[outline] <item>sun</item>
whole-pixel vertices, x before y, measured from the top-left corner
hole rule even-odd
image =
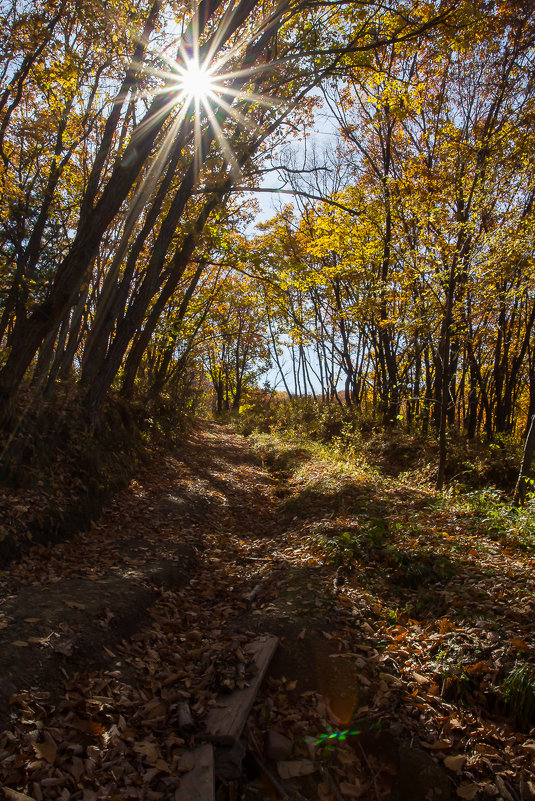
[[[139,188],[136,208],[140,207],[140,198],[150,195],[172,151],[180,130],[189,131],[193,146],[194,170],[196,181],[213,139],[234,176],[239,177],[242,169],[226,135],[225,125],[232,123],[242,129],[253,131],[254,127],[248,113],[252,104],[271,108],[279,102],[251,90],[250,83],[254,86],[257,74],[264,70],[264,66],[242,66],[237,69],[229,67],[247,47],[250,40],[250,33],[227,48],[222,48],[231,27],[232,12],[222,27],[202,51],[199,40],[198,20],[190,25],[192,35],[187,45],[183,37],[172,40],[177,52],[176,59],[166,53],[167,49],[154,53],[157,65],[142,65],[141,71],[158,82],[145,90],[143,96],[149,100],[161,94],[162,100],[160,108],[137,126],[133,135],[140,138],[152,127],[158,125],[170,115],[171,120],[156,152],[155,157]]]
[[[180,68],[180,73],[177,81],[180,91],[187,100],[203,101],[212,95],[216,87],[213,71],[195,59],[190,59],[184,66]]]

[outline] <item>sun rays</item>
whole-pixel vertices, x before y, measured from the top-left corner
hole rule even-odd
[[[192,99],[196,101],[206,102],[211,95],[214,94],[217,87],[210,67],[200,64],[196,58],[191,58],[180,70],[180,76],[177,82],[179,90],[183,95],[186,102]]]
[[[253,41],[262,35],[270,18],[262,18],[241,37],[235,36],[235,5],[231,1],[222,15],[216,28],[202,39],[197,11],[194,12],[185,33],[167,45],[163,51],[154,54],[154,64],[140,66],[147,85],[139,96],[154,100],[160,97],[160,102],[134,132],[134,138],[141,138],[153,125],[162,125],[163,134],[151,165],[138,191],[144,195],[154,189],[154,183],[162,173],[172,150],[180,138],[181,146],[190,151],[194,160],[195,180],[199,180],[203,166],[209,153],[214,153],[214,143],[235,179],[240,176],[240,167],[232,146],[232,139],[242,131],[252,132],[256,127],[251,117],[251,106],[274,107],[279,102],[259,91],[258,78],[268,70],[273,70],[273,64],[257,63],[246,57],[247,50]],[[170,47],[176,48],[176,59],[169,56]]]

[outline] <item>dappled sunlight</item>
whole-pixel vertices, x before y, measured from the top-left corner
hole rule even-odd
[[[444,714],[453,715],[469,730],[474,711],[485,719],[480,749],[490,754],[496,725],[507,710],[521,720],[505,690],[516,676],[517,666],[525,664],[529,694],[532,678],[529,655],[534,645],[532,624],[535,564],[529,531],[511,536],[509,514],[499,515],[500,504],[477,506],[473,495],[460,492],[437,493],[421,476],[412,478],[410,472],[386,478],[376,471],[363,475],[358,464],[351,482],[352,461],[350,456],[341,471],[335,450],[329,464],[328,449],[308,446],[306,457],[286,461],[286,492],[280,508],[289,513],[297,555],[304,560],[313,556],[318,567],[330,565],[339,605],[352,613],[375,647],[381,670],[377,695],[383,705],[399,702],[401,689],[405,686],[426,725],[428,747],[451,748],[450,729],[444,725]],[[338,726],[351,725],[351,718],[343,718],[355,685],[349,673],[337,689],[333,672],[326,669],[318,678]],[[266,461],[276,470],[290,451],[288,438],[272,434],[257,438],[258,446],[268,454]],[[492,521],[494,528],[485,527],[483,520]]]

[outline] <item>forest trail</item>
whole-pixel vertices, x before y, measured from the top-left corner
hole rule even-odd
[[[277,486],[250,451],[244,439],[210,423],[173,452],[156,449],[149,463],[88,531],[48,549],[38,545],[3,575],[0,615],[0,722],[9,732],[0,743],[3,766],[2,785],[37,798],[83,797],[84,801],[114,794],[121,797],[171,798],[178,783],[180,756],[194,741],[207,710],[219,692],[239,687],[248,679],[241,649],[261,632],[272,631],[281,637],[279,653],[271,668],[272,677],[287,673],[279,682],[297,691],[291,667],[297,667],[303,692],[315,686],[309,651],[313,640],[319,653],[326,653],[326,642],[314,629],[331,629],[332,596],[326,589],[333,572],[303,564],[277,513]],[[157,760],[135,749],[138,743],[157,743],[160,770],[154,767]],[[154,698],[160,703],[154,716]]]
[[[243,438],[226,427],[209,422],[173,451],[156,446],[144,467],[88,532],[48,549],[38,546],[3,574],[0,607],[0,724],[7,729],[0,737],[1,782],[9,798],[54,799],[93,801],[103,798],[173,799],[188,766],[185,756],[201,740],[204,718],[219,694],[246,685],[252,674],[245,647],[262,633],[278,636],[279,646],[246,728],[234,771],[226,767],[218,777],[217,799],[297,797],[326,801],[357,798],[427,799],[476,798],[489,783],[463,771],[468,756],[456,752],[464,722],[456,708],[433,692],[428,678],[413,671],[408,684],[394,667],[397,653],[384,652],[377,633],[377,614],[363,593],[346,596],[334,586],[335,570],[314,555],[281,499],[287,491],[276,474],[269,474]],[[448,726],[449,739],[440,738],[425,705]],[[514,789],[504,774],[502,796]]]

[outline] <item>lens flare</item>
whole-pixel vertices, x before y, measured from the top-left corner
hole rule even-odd
[[[202,44],[198,10],[196,9],[185,31],[161,50],[153,52],[153,62],[137,65],[141,74],[150,79],[137,98],[151,101],[160,100],[136,127],[132,136],[132,142],[141,141],[148,131],[157,126],[162,128],[163,135],[137,190],[129,209],[125,229],[127,238],[164,171],[178,141],[192,145],[195,182],[199,180],[208,152],[213,154],[212,141],[219,150],[229,171],[236,180],[241,176],[240,163],[234,152],[232,143],[240,131],[254,132],[257,128],[250,110],[259,106],[270,109],[282,104],[279,100],[255,91],[266,73],[270,74],[274,68],[274,62],[249,63],[245,57],[247,49],[255,38],[262,35],[271,18],[268,14],[237,39],[232,34],[235,29],[234,17],[236,10],[234,0],[231,0],[217,27]],[[137,148],[133,147],[129,151],[132,158],[136,158]],[[167,53],[171,46],[175,49],[176,59]]]
[[[356,729],[352,730],[347,729],[342,731],[337,731],[330,733],[326,734],[322,734],[315,742],[314,740],[314,745],[323,745],[333,741],[342,741],[346,740],[350,736],[354,736],[360,734],[360,730]]]
[[[200,64],[197,60],[191,59],[180,71],[179,77],[177,81],[178,89],[186,98],[198,101],[204,101],[211,95],[216,87],[215,81],[210,69],[205,66]]]

